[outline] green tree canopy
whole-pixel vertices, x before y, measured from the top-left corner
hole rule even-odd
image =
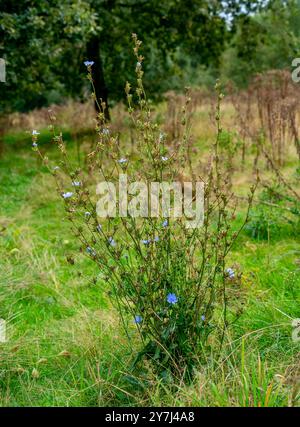
[[[228,79],[232,80],[240,87],[246,86],[255,74],[272,69],[290,68],[292,59],[299,55],[300,35],[300,1],[296,0],[282,1],[276,0],[269,3],[267,9],[253,15],[242,15],[236,20],[235,27],[235,33],[223,55],[222,66],[222,74]]]
[[[144,43],[143,52],[147,56],[145,84],[148,92],[153,97],[167,88],[168,76],[175,74],[173,55],[180,50],[182,55],[193,59],[193,63],[217,69],[220,63],[221,54],[233,31],[228,25],[229,15],[235,23],[235,16],[249,13],[261,6],[261,1],[242,1],[238,2],[214,0],[126,0],[2,0],[0,16],[0,56],[7,61],[7,82],[1,85],[0,111],[24,111],[59,101],[66,97],[83,97],[85,84],[83,60],[89,59],[95,62],[93,69],[97,95],[104,100],[117,101],[123,98],[123,90],[125,81],[133,77],[131,33],[135,32]]]

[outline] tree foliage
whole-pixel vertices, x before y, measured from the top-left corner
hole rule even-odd
[[[248,52],[243,52],[242,47],[245,41],[252,54],[258,43],[257,39],[262,36],[267,29],[261,29],[262,23],[249,15],[266,6],[266,1],[260,0],[256,1],[188,0],[101,0],[2,0],[0,15],[0,56],[6,60],[7,80],[1,87],[0,111],[24,111],[54,102],[58,102],[67,97],[83,98],[87,84],[84,75],[84,60],[89,59],[95,61],[94,71],[97,95],[106,101],[108,96],[111,103],[123,99],[125,81],[133,78],[134,69],[131,47],[131,33],[137,33],[144,44],[144,51],[147,58],[145,87],[152,98],[167,90],[180,70],[176,62],[178,58],[182,59],[181,64],[190,64],[196,70],[200,67],[217,72],[220,66],[222,53],[234,34],[234,44],[230,45],[230,49],[235,49],[235,54],[239,59],[240,53],[246,57]]]
[[[276,0],[269,3],[268,8],[255,15],[242,15],[236,20],[235,27],[235,33],[223,55],[222,66],[222,74],[228,79],[232,80],[239,86],[246,86],[255,74],[272,69],[276,69],[289,68],[293,58],[299,56],[299,47],[300,4],[299,0],[283,1]]]

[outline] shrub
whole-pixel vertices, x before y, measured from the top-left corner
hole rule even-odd
[[[233,269],[226,267],[226,257],[248,218],[255,187],[251,188],[244,222],[238,230],[234,226],[236,204],[229,184],[231,168],[222,159],[223,152],[220,148],[220,141],[224,140],[220,120],[220,103],[223,96],[217,82],[218,101],[216,111],[217,133],[205,178],[201,178],[194,172],[188,148],[190,133],[190,125],[188,112],[190,100],[188,90],[180,118],[183,131],[179,143],[167,145],[167,139],[153,119],[151,110],[143,86],[143,58],[140,54],[140,41],[133,35],[136,62],[136,87],[134,92],[128,82],[125,89],[128,102],[128,111],[136,131],[137,139],[136,152],[128,155],[118,136],[113,134],[109,124],[105,120],[105,105],[100,99],[96,128],[98,141],[94,150],[87,155],[88,170],[78,168],[68,157],[66,145],[61,134],[57,134],[53,126],[53,139],[62,153],[61,167],[53,170],[38,148],[37,135],[33,135],[34,149],[43,157],[56,179],[58,189],[64,201],[68,219],[72,225],[72,230],[81,242],[81,250],[98,265],[101,273],[103,289],[108,290],[130,339],[132,326],[136,328],[141,340],[141,350],[136,352],[135,365],[144,357],[152,359],[155,370],[166,379],[176,375],[190,378],[196,361],[204,360],[208,351],[219,351],[223,342],[225,330],[237,313],[231,308],[226,292],[227,283],[234,279],[235,273]],[[149,189],[150,182],[169,183],[176,181],[202,182],[204,186],[204,219],[202,227],[187,228],[185,222],[189,219],[186,215],[176,218],[161,210],[159,217],[121,217],[119,210],[114,218],[109,216],[104,221],[99,219],[95,194],[95,183],[99,179],[117,184],[120,174],[126,173],[130,183],[143,180]],[[93,86],[92,66],[88,64],[88,77]],[[117,202],[122,203],[120,195]],[[193,191],[194,198],[198,195]]]

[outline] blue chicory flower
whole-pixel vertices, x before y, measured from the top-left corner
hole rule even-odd
[[[231,268],[227,268],[226,271],[230,279],[233,279],[235,276],[235,271]]]
[[[109,237],[108,240],[109,244],[113,247],[117,246],[116,245],[116,244],[115,240],[111,237]]]
[[[64,199],[67,199],[73,196],[73,192],[65,192],[67,193],[63,193],[62,196]]]
[[[168,225],[169,224],[167,219],[163,221],[162,225],[163,227],[167,227]]]
[[[148,245],[152,242],[151,241],[150,239],[143,239],[145,240],[141,240],[141,244],[142,242],[144,245]]]
[[[87,67],[89,67],[93,65],[94,63],[94,61],[84,61],[84,65]]]
[[[136,324],[140,324],[142,321],[142,317],[140,315],[136,315],[134,319],[134,321]]]
[[[177,296],[173,293],[169,293],[167,296],[167,301],[168,303],[173,305],[177,303],[178,301],[178,300]]]
[[[205,315],[202,315],[201,318],[202,321],[205,321],[206,317]]]

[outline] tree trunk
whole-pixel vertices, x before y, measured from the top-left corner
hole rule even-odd
[[[4,150],[4,138],[6,126],[7,120],[7,116],[3,115],[5,114],[0,114],[0,157],[2,157]]]
[[[92,73],[96,96],[99,103],[103,102],[107,105],[104,112],[105,118],[108,122],[110,120],[110,116],[108,102],[108,91],[105,83],[103,66],[100,53],[100,42],[99,38],[95,36],[95,37],[91,38],[87,44],[87,61],[94,61],[92,68]],[[95,101],[95,108],[98,113],[99,111],[99,107]]]

